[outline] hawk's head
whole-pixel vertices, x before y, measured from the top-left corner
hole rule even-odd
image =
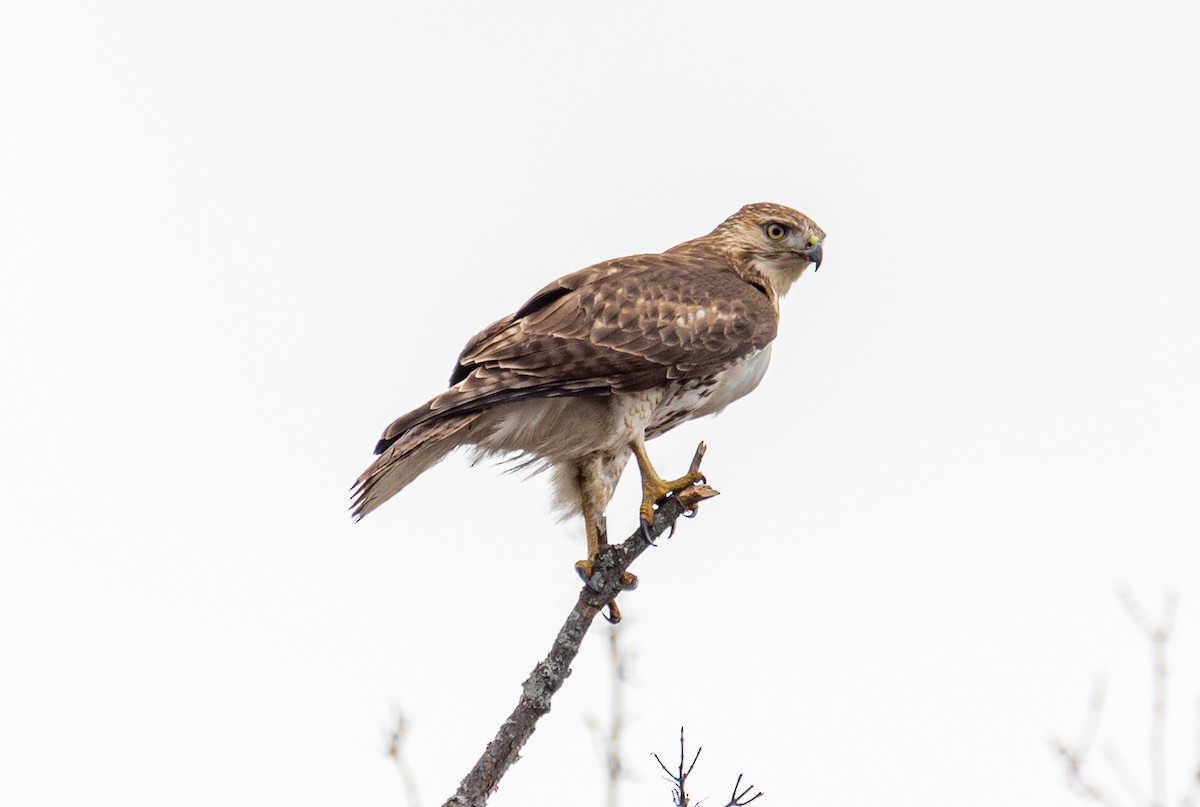
[[[822,260],[822,245],[826,234],[813,221],[798,211],[774,203],[758,203],[745,206],[719,226],[709,236],[721,250],[727,253],[736,266],[750,265],[768,279],[777,294],[783,295],[810,265],[818,268]]]

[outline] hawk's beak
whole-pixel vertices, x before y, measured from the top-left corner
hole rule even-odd
[[[818,270],[823,258],[823,253],[822,244],[819,242],[814,244],[800,253],[813,264],[814,272]]]

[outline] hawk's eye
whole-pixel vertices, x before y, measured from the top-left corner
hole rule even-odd
[[[780,240],[786,235],[787,231],[786,227],[776,222],[770,222],[764,226],[764,231],[768,238],[774,241]]]

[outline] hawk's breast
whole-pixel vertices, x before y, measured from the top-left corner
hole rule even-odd
[[[647,438],[660,435],[688,420],[718,413],[734,401],[748,394],[756,388],[764,376],[770,361],[771,344],[756,352],[714,375],[677,381],[665,392],[646,429]]]

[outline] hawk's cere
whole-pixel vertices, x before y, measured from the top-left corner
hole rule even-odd
[[[701,479],[696,468],[679,480],[665,481],[653,470],[643,443],[687,420],[717,413],[758,386],[766,370],[779,319],[779,300],[810,265],[820,266],[824,232],[805,215],[779,204],[748,204],[708,234],[657,254],[637,255],[603,262],[560,278],[539,291],[515,313],[487,327],[468,342],[451,373],[450,388],[390,424],[375,448],[378,459],[358,478],[352,514],[361,519],[458,446],[471,446],[481,456],[516,454],[531,466],[552,469],[559,507],[584,515],[589,558],[576,565],[586,579],[605,536],[603,512],[632,453],[637,459],[643,482],[642,522],[652,521],[655,503]]]

